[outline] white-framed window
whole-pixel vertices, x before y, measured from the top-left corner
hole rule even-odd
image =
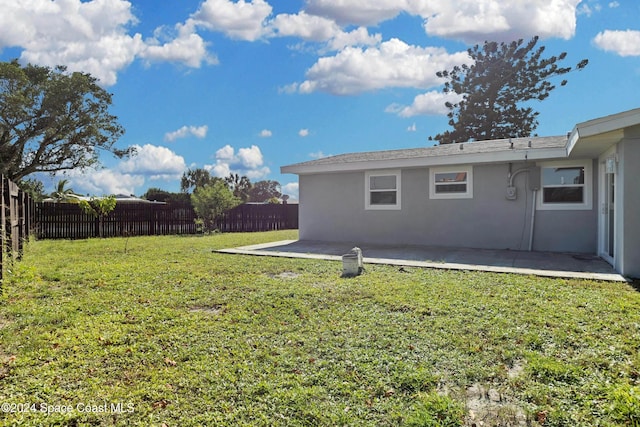
[[[397,210],[401,209],[401,174],[400,170],[389,170],[387,171],[369,171],[365,172],[365,208],[368,210]]]
[[[472,166],[454,166],[446,167],[430,168],[430,184],[429,195],[431,199],[461,199],[473,197],[473,170]]]
[[[592,209],[592,160],[578,160],[576,161],[568,161],[541,163],[541,186],[539,200],[539,209],[544,210],[588,210]]]

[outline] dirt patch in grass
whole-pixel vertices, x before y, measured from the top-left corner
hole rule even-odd
[[[516,402],[512,402],[508,397],[502,394],[496,388],[486,387],[478,383],[473,385],[466,390],[466,404],[467,416],[466,425],[471,427],[490,426],[525,426],[529,425],[526,413]]]
[[[509,379],[513,379],[517,378],[524,373],[525,364],[524,361],[520,360],[516,360],[513,364],[508,370],[507,372],[507,376]]]

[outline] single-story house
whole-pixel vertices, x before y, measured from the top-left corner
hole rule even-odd
[[[610,262],[618,272],[629,277],[640,277],[640,108],[577,124],[569,134],[563,136],[520,138],[462,143],[429,147],[344,154],[281,167],[281,172],[299,174],[299,235],[301,240],[314,240],[495,249],[524,250],[595,254]]]

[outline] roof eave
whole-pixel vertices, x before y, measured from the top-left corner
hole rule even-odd
[[[418,157],[401,159],[363,160],[364,161],[325,164],[295,164],[281,167],[281,173],[288,173],[301,175],[310,174],[363,171],[367,170],[424,167],[433,167],[455,165],[499,163],[561,159],[567,157],[567,147],[555,147],[542,149],[518,149],[494,152],[461,154],[441,156]]]

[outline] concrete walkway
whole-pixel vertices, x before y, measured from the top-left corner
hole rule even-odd
[[[378,264],[458,270],[464,270],[522,274],[566,278],[574,278],[609,281],[628,281],[615,271],[611,265],[595,255],[583,254],[474,249],[414,246],[355,244],[313,241],[286,240],[264,244],[217,250],[222,253],[341,261],[342,255],[348,252],[355,245],[362,249],[365,264]]]

